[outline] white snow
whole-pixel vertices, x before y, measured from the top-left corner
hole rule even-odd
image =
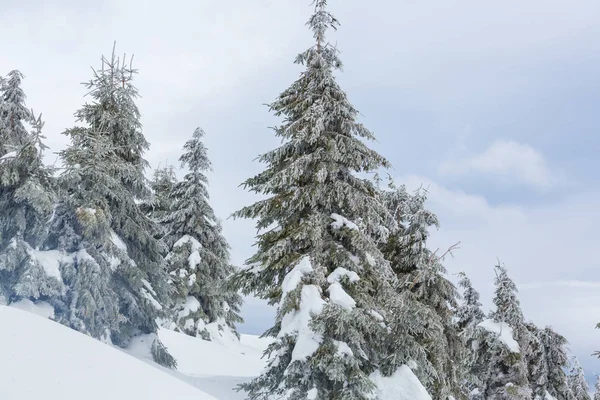
[[[62,277],[60,271],[60,263],[64,260],[66,256],[57,250],[41,251],[30,249],[29,248],[29,252],[32,258],[36,259],[44,270],[47,276],[55,278],[61,282],[62,282]]]
[[[199,301],[194,297],[192,296],[188,296],[182,310],[179,313],[179,318],[184,318],[195,312],[199,309],[201,305]]]
[[[156,400],[172,399],[185,400],[212,400],[216,398],[125,353],[57,323],[11,307],[0,306],[0,344],[0,399],[15,400],[32,400],[36,399],[57,400],[81,400],[133,399]],[[197,364],[207,364],[206,359],[214,361],[220,359],[220,355],[211,359],[202,357]]]
[[[163,307],[162,306],[145,288],[142,288],[141,291],[143,297],[147,299],[154,308],[158,310],[162,310]]]
[[[371,309],[370,314],[374,317],[379,321],[382,322],[384,321],[384,317],[379,313],[376,311],[372,310]]]
[[[355,309],[356,304],[355,300],[344,290],[340,284],[336,282],[328,287],[329,297],[332,302],[339,305],[350,312],[354,307]]]
[[[340,282],[343,277],[348,277],[349,282],[353,283],[359,281],[359,277],[357,273],[353,271],[350,271],[342,267],[338,267],[327,277],[327,281],[330,283]]]
[[[188,258],[188,262],[190,270],[196,270],[201,261],[201,257],[198,250],[194,249],[190,254]]]
[[[32,313],[47,319],[54,319],[54,310],[53,306],[46,302],[42,301],[35,303],[28,299],[22,299],[18,301],[11,303],[9,306],[15,308]]]
[[[127,252],[127,247],[125,243],[122,240],[115,232],[111,230],[111,240],[114,245],[118,248],[126,252]]]
[[[353,356],[353,352],[346,342],[338,341],[334,341],[334,343],[337,349],[337,354],[342,355],[342,356],[347,355],[351,357]]]
[[[332,212],[331,217],[335,221],[331,223],[331,226],[335,229],[340,229],[344,227],[345,226],[350,229],[353,230],[358,230],[358,226],[357,225],[346,218],[338,214]]]
[[[180,247],[184,245],[185,244],[190,243],[192,248],[192,250],[197,250],[201,249],[202,246],[200,242],[191,236],[189,235],[185,235],[175,242],[174,247]]]
[[[10,152],[9,152],[1,157],[0,156],[0,161],[5,160],[7,160],[11,158],[16,158],[17,153],[14,151]]]
[[[544,400],[555,400],[557,399],[552,396],[546,391],[545,393],[545,397]]]
[[[307,392],[307,400],[317,400],[318,391],[315,387]]]
[[[429,395],[424,387],[408,366],[403,365],[390,377],[383,377],[379,371],[374,372],[370,377],[377,387],[375,395],[372,399],[383,400],[432,400],[431,396]]]
[[[284,278],[282,285],[282,300],[286,294],[295,289],[301,281],[302,277],[307,274],[313,271],[313,268],[311,264],[309,256],[304,256],[299,262]]]
[[[129,399],[160,400],[165,399],[192,400],[208,400],[215,399],[242,400],[246,398],[245,393],[232,390],[239,384],[248,381],[264,370],[267,360],[261,356],[271,340],[243,334],[239,341],[231,332],[217,331],[220,321],[203,326],[216,338],[208,341],[163,328],[159,330],[158,337],[178,362],[178,370],[166,369],[153,362],[150,350],[155,334],[141,336],[134,339],[128,349],[122,350],[85,336],[48,319],[50,308],[48,304],[23,301],[8,307],[0,306],[0,399],[15,399],[80,400],[83,392],[86,400]],[[296,333],[298,340],[293,355],[297,360],[307,356],[319,345],[321,338],[305,326],[308,318],[321,312],[324,303],[319,288],[311,284],[302,287],[300,309],[285,316],[286,322],[284,326],[290,334]],[[378,372],[371,375],[377,389],[373,399],[382,400],[432,400],[408,366],[402,366],[392,377],[382,377]],[[335,341],[338,356],[352,355],[352,351],[346,342]],[[199,305],[192,298],[185,304],[185,309],[192,310]],[[312,389],[306,394],[308,399],[317,400],[317,390]],[[21,311],[26,309],[45,318]]]
[[[366,256],[367,262],[370,266],[374,266],[376,265],[376,261],[374,257],[370,253],[366,253]]]
[[[322,336],[314,331],[309,327],[309,323],[313,316],[320,314],[325,303],[321,297],[321,293],[318,287],[314,285],[306,285],[302,287],[300,304],[299,309],[288,313],[283,317],[280,331],[277,337],[282,337],[286,335],[296,335],[296,342],[292,354],[292,361],[299,360],[304,360],[315,352],[318,348],[322,340]]]
[[[497,335],[500,341],[506,345],[509,350],[513,353],[520,353],[519,344],[514,340],[512,327],[503,322],[497,323],[491,319],[487,319],[478,324],[478,326],[488,331]]]
[[[201,261],[200,250],[202,247],[201,243],[193,237],[189,235],[183,235],[180,239],[176,241],[173,247],[176,248],[180,247],[186,244],[191,244],[191,250],[190,254],[188,258],[188,264],[191,270],[195,270]]]

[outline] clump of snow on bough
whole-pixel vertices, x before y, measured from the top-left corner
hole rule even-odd
[[[300,303],[298,309],[285,314],[281,323],[281,329],[277,337],[283,337],[287,335],[292,335],[296,336],[296,342],[292,354],[292,361],[299,360],[304,360],[312,355],[318,348],[322,341],[322,336],[312,330],[309,326],[311,319],[322,312],[323,307],[325,303],[321,296],[321,291],[319,287],[314,285],[304,285],[301,290],[300,297]],[[284,278],[282,286],[282,305],[288,293],[296,289],[302,280],[303,276],[313,271],[309,256],[305,256],[300,261]]]
[[[513,333],[513,329],[507,324],[503,322],[496,322],[491,319],[487,319],[478,324],[478,326],[496,335],[500,341],[506,345],[509,350],[513,353],[519,353],[520,351],[519,344],[514,340]]]
[[[357,225],[351,221],[344,217],[338,214],[332,212],[331,217],[335,221],[331,223],[332,228],[337,229],[342,229],[344,226],[352,230],[357,230],[359,229]]]

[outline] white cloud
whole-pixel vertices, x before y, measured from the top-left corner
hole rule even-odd
[[[447,175],[492,175],[509,183],[525,184],[540,189],[547,189],[553,186],[557,180],[541,153],[529,145],[510,140],[496,140],[482,153],[458,159],[457,157],[443,163],[440,167],[440,173]]]
[[[586,281],[569,280],[565,281],[553,281],[549,282],[545,281],[537,282],[530,282],[526,283],[518,284],[518,288],[521,290],[538,289],[543,289],[556,287],[579,288],[600,288],[600,282],[592,281]]]

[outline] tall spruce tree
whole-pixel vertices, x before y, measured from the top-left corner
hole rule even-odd
[[[509,277],[505,268],[499,264],[495,268],[496,275],[495,282],[495,295],[493,301],[496,307],[495,311],[490,314],[491,322],[500,327],[500,332],[491,333],[487,335],[490,352],[489,370],[483,374],[486,380],[485,385],[485,399],[494,400],[520,400],[531,399],[532,395],[527,378],[528,371],[525,357],[527,344],[526,339],[526,329],[524,323],[524,319],[517,296],[517,287]],[[512,337],[503,339],[503,330],[506,325],[512,332]],[[506,342],[512,339],[518,344],[518,348],[512,348]]]
[[[208,182],[205,172],[212,167],[202,140],[204,132],[198,127],[191,138],[184,146],[184,153],[180,158],[181,166],[189,170],[182,181],[175,184],[163,201],[169,205],[169,209],[160,220],[166,230],[165,241],[170,251],[166,258],[166,264],[174,289],[173,302],[171,306],[172,318],[177,329],[194,336],[198,335],[206,339],[223,334],[236,332],[235,323],[242,321],[239,312],[241,297],[229,281],[235,269],[230,262],[229,247],[222,233],[221,225],[209,203]],[[162,196],[161,192],[166,190],[171,183],[171,178],[166,174],[160,180],[164,184],[156,186],[157,195]]]
[[[390,349],[405,348],[409,342],[405,339],[399,341],[401,332],[412,329],[413,337],[427,356],[427,361],[417,358],[412,359],[419,367],[415,372],[434,398],[445,399],[452,397],[459,399],[467,397],[464,391],[464,367],[461,363],[466,354],[464,345],[459,336],[456,324],[453,320],[458,298],[458,292],[452,283],[445,277],[446,271],[443,265],[443,257],[427,248],[428,228],[439,225],[436,216],[425,208],[426,192],[421,190],[410,196],[403,186],[396,190],[385,195],[387,207],[398,223],[386,242],[381,245],[382,252],[390,263],[397,277],[396,291],[397,295],[391,326],[395,333],[389,336],[393,343]],[[411,310],[409,315],[421,310],[419,318],[407,319],[405,309]],[[394,361],[405,362],[404,357],[400,356]],[[409,354],[422,354],[413,350]]]
[[[48,218],[52,210],[54,199],[54,186],[51,169],[44,165],[42,157],[46,147],[42,141],[43,137],[41,133],[43,126],[42,117],[35,118],[33,113],[25,105],[26,96],[21,87],[23,76],[19,71],[15,70],[9,73],[7,80],[2,80],[0,96],[0,210],[0,294],[4,301],[9,303],[25,299],[36,301],[59,297],[62,291],[62,284],[59,272],[47,267],[46,258],[39,252],[38,248],[46,233]]]
[[[567,380],[570,392],[573,400],[591,400],[591,397],[589,393],[589,386],[586,380],[584,371],[576,357],[572,358],[570,369]]]
[[[334,70],[341,67],[337,49],[325,42],[326,29],[337,27],[338,22],[326,9],[326,0],[316,0],[314,14],[308,22],[317,44],[298,56],[296,61],[307,69],[269,108],[284,119],[274,132],[285,141],[282,146],[261,156],[260,160],[267,164],[266,170],[245,182],[245,187],[267,198],[235,213],[235,217],[258,218],[258,250],[247,262],[247,268],[239,274],[238,281],[245,293],[253,293],[273,304],[278,304],[275,325],[264,334],[275,339],[266,352],[269,357],[266,369],[259,377],[241,386],[252,400],[276,397],[292,400],[307,399],[370,399],[374,386],[369,375],[376,370],[381,359],[380,342],[387,331],[380,321],[385,311],[380,297],[387,293],[392,273],[377,247],[374,238],[384,233],[389,216],[373,183],[354,174],[389,166],[385,159],[363,143],[362,139],[373,139],[373,134],[355,120],[358,113],[334,79]]]
[[[162,305],[167,303],[167,275],[162,268],[161,244],[156,238],[159,228],[142,211],[138,203],[147,197],[149,192],[144,173],[147,163],[142,156],[149,146],[142,133],[139,111],[135,103],[138,93],[132,82],[135,70],[117,58],[113,53],[111,59],[102,58],[102,68],[94,71],[93,79],[86,85],[92,100],[74,114],[85,126],[68,129],[65,133],[72,141],[67,149],[60,153],[65,169],[60,178],[62,190],[61,200],[55,208],[47,248],[57,249],[68,255],[62,265],[68,289],[65,299],[65,308],[61,313],[61,322],[100,339],[109,340],[120,346],[127,346],[133,336],[157,332],[156,318],[163,315]],[[165,349],[156,342],[155,349]],[[157,359],[165,360],[160,354]]]

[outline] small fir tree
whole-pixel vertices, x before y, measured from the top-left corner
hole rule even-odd
[[[591,400],[589,392],[589,386],[586,380],[584,371],[576,357],[573,357],[571,362],[570,369],[567,380],[570,392],[573,400]]]
[[[570,400],[570,392],[567,381],[567,376],[565,372],[568,368],[569,364],[566,346],[568,342],[565,337],[557,333],[550,327],[546,327],[538,331],[538,336],[544,348],[546,363],[548,370],[548,381],[546,389],[550,395],[559,400]]]
[[[524,355],[524,351],[527,345],[525,341],[527,331],[524,324],[524,319],[517,296],[517,287],[509,277],[505,268],[498,264],[495,268],[496,273],[495,284],[495,295],[493,301],[496,306],[496,310],[490,314],[492,322],[498,324],[505,324],[512,329],[512,338],[518,343],[518,349],[512,349],[496,334],[489,333],[487,346],[490,350],[489,370],[484,375],[486,379],[485,386],[485,398],[491,400],[520,400],[531,399],[532,395],[527,378],[527,362]]]
[[[548,391],[549,382],[548,378],[549,374],[546,351],[544,344],[540,338],[540,330],[532,323],[526,323],[525,326],[527,330],[525,338],[527,345],[524,351],[524,357],[527,363],[529,384],[535,399],[543,399]]]
[[[385,159],[367,147],[361,139],[373,139],[373,134],[356,121],[357,113],[333,77],[334,70],[341,67],[337,50],[325,42],[325,31],[339,24],[326,9],[326,0],[316,0],[314,14],[308,22],[317,43],[298,57],[297,62],[307,67],[299,79],[270,106],[277,116],[283,116],[284,121],[274,132],[285,141],[282,146],[259,157],[267,166],[265,171],[246,181],[245,186],[267,198],[235,213],[235,217],[256,218],[259,233],[256,254],[247,261],[247,268],[239,274],[238,281],[245,293],[254,293],[278,307],[275,325],[264,334],[275,339],[266,352],[269,358],[266,369],[259,377],[240,386],[254,400],[277,396],[291,400],[307,399],[370,399],[374,385],[368,375],[376,370],[381,359],[381,340],[387,330],[381,323],[385,308],[381,299],[389,294],[389,282],[393,276],[374,239],[384,233],[388,214],[373,183],[354,175],[389,165]]]
[[[482,376],[487,366],[487,357],[485,345],[485,332],[478,328],[478,325],[485,319],[485,315],[481,308],[479,291],[475,290],[468,276],[464,272],[458,273],[459,279],[458,285],[463,289],[463,300],[456,312],[455,316],[457,319],[456,325],[465,349],[464,363],[465,375],[465,392],[469,394],[469,399],[479,399],[484,390]]]
[[[239,312],[241,297],[230,283],[230,277],[236,271],[230,262],[229,247],[222,233],[221,225],[209,203],[208,182],[205,172],[211,168],[206,149],[202,141],[204,133],[199,127],[184,147],[184,153],[180,159],[183,167],[189,170],[181,182],[176,183],[162,202],[169,205],[169,209],[160,220],[166,231],[165,241],[170,251],[166,258],[166,265],[174,288],[173,303],[171,307],[173,321],[177,329],[193,336],[199,335],[205,339],[230,332],[236,333],[235,323],[242,321]],[[164,174],[161,185],[156,185],[157,196],[163,196],[172,181],[169,175]]]
[[[600,376],[598,376],[596,380],[595,389],[593,400],[600,400]]]
[[[149,184],[151,191],[150,197],[139,202],[139,206],[143,213],[156,223],[159,229],[156,238],[161,240],[163,257],[170,251],[163,240],[168,233],[168,227],[161,221],[171,212],[172,202],[171,194],[177,183],[177,177],[173,166],[168,165],[165,167],[155,169]]]

